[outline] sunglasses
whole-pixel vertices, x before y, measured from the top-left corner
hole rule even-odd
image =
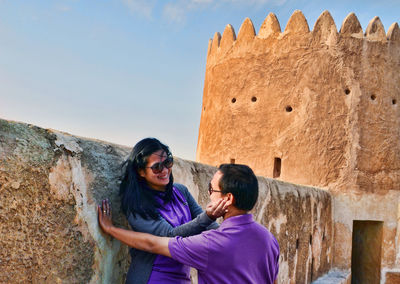
[[[171,157],[167,157],[164,161],[153,164],[151,167],[147,167],[145,168],[150,168],[154,174],[158,174],[162,172],[164,168],[170,169],[173,165],[173,158]]]
[[[215,190],[212,188],[211,181],[209,184],[208,191],[210,195],[214,192],[223,192],[221,191]]]

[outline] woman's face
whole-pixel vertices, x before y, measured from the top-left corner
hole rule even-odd
[[[145,179],[148,185],[152,188],[156,190],[163,191],[165,190],[165,186],[169,183],[172,168],[168,168],[164,167],[160,173],[154,173],[151,168],[154,164],[158,163],[162,163],[163,161],[167,159],[167,153],[163,150],[158,150],[152,154],[148,157],[148,161],[145,169],[139,169],[139,175]]]

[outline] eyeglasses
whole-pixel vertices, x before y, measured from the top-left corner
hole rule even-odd
[[[173,158],[171,157],[167,157],[164,161],[153,164],[151,167],[145,167],[147,168],[151,168],[151,169],[154,174],[158,174],[162,172],[164,168],[170,169],[173,165]]]
[[[221,192],[223,191],[214,190],[212,187],[211,181],[209,184],[208,191],[210,195],[214,192]]]

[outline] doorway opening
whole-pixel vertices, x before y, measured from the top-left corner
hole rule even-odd
[[[383,234],[383,221],[358,220],[354,220],[353,223],[352,248],[351,265],[351,284],[366,283],[380,283],[381,263],[381,249]]]

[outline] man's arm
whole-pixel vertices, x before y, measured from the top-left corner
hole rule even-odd
[[[171,255],[168,247],[168,243],[170,238],[166,237],[160,237],[145,233],[137,232],[132,231],[119,228],[113,226],[109,228],[107,233],[117,239],[129,246],[134,248],[152,253],[166,256],[171,257]]]
[[[165,237],[160,237],[145,233],[136,232],[119,228],[113,226],[111,218],[111,208],[108,200],[103,200],[102,206],[98,206],[98,221],[101,228],[104,232],[110,235],[129,246],[134,248],[152,253],[166,256],[171,257],[168,246],[169,238]]]

